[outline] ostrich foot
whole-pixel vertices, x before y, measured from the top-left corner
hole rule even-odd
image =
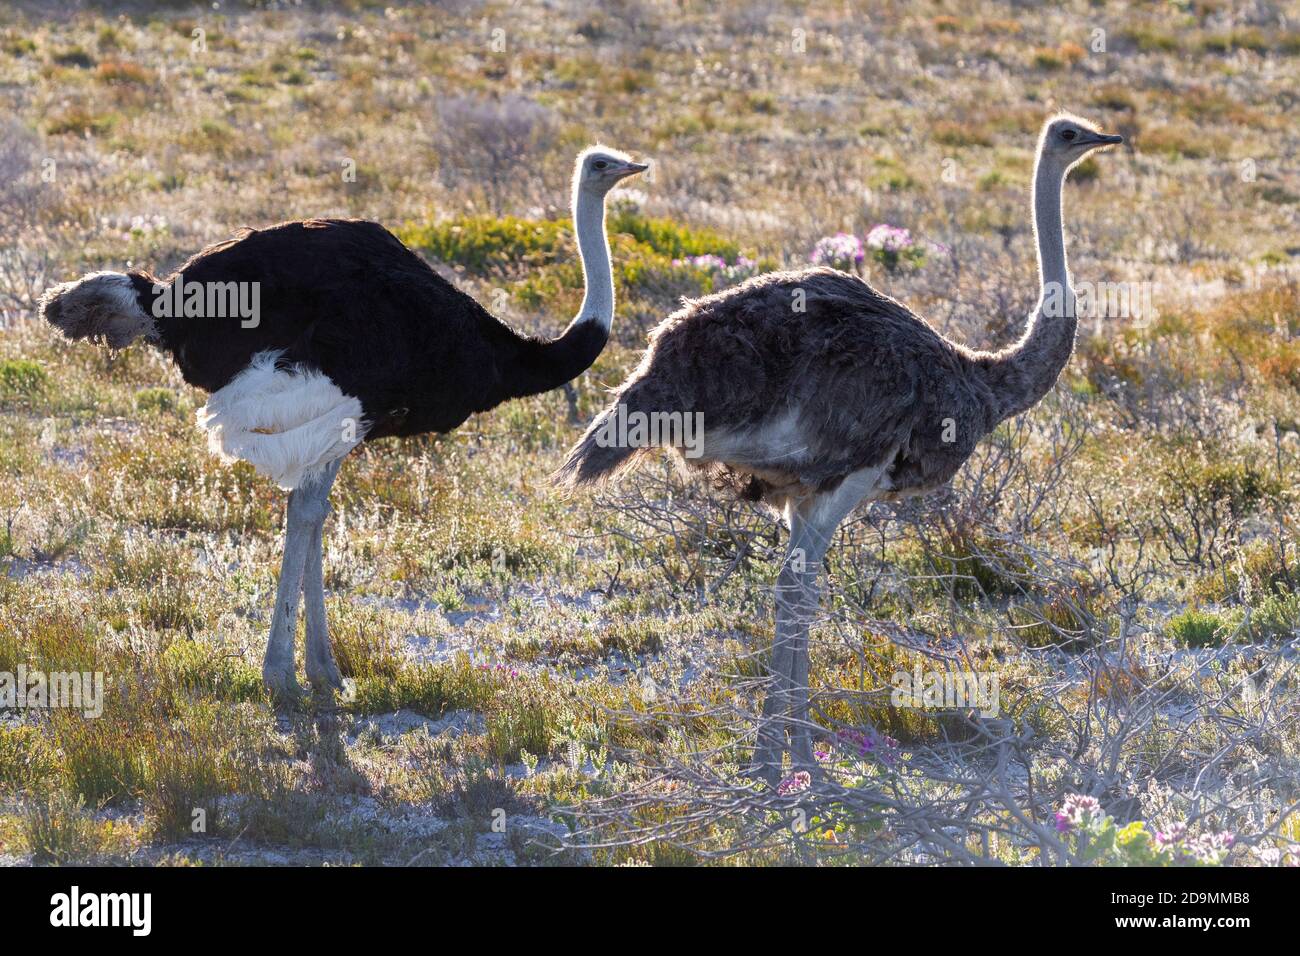
[[[790,728],[788,746],[785,740],[785,734],[780,728],[781,720],[764,721],[764,725],[771,723],[773,727],[761,726],[751,759],[745,772],[748,776],[764,780],[774,790],[785,777],[784,754],[789,753],[791,771],[807,771],[814,775],[820,768],[814,756],[812,732],[810,727],[795,725]]]
[[[343,679],[333,655],[329,639],[328,632],[318,634],[308,633],[305,667],[308,680],[316,692],[337,692],[343,690]]]
[[[300,702],[303,692],[295,676],[293,661],[273,662],[268,660],[264,663],[262,672],[264,686],[277,706],[292,705]]]

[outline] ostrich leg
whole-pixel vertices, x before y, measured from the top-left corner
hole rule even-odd
[[[805,768],[813,767],[812,734],[809,681],[810,669],[810,629],[819,609],[820,577],[824,568],[823,560],[838,522],[822,535],[817,527],[806,524],[803,539],[805,553],[803,570],[797,578],[796,589],[791,596],[792,635],[790,640],[791,654],[789,688],[789,732],[791,757],[795,764]]]
[[[291,491],[286,512],[285,544],[273,618],[263,668],[264,685],[279,699],[297,697],[300,691],[295,674],[295,644],[298,604],[310,553],[315,548],[319,562],[320,530],[327,512],[329,485],[337,468],[335,464],[323,472],[330,477],[323,482],[318,478]]]
[[[311,544],[307,554],[303,586],[306,626],[305,670],[309,681],[317,692],[342,689],[342,679],[333,655],[330,642],[323,587],[323,527],[330,510],[328,497],[342,460],[338,459],[326,467],[311,488],[315,510],[319,515],[313,527]]]
[[[790,542],[776,579],[776,632],[772,640],[771,679],[763,705],[763,716],[758,725],[758,740],[754,750],[754,770],[774,786],[781,773],[781,756],[787,748],[784,737],[790,736],[790,753],[797,765],[813,763],[813,744],[805,726],[801,735],[799,723],[807,720],[807,643],[811,621],[816,611],[816,576],[822,555],[816,551],[809,535],[810,528],[798,507],[792,505],[786,510],[790,529]]]
[[[838,525],[877,487],[883,469],[867,469],[849,476],[835,491],[809,497],[787,506],[787,520],[791,529],[790,544],[775,586],[776,624],[771,663],[772,682],[764,704],[753,761],[754,769],[772,786],[779,780],[787,727],[790,753],[796,765],[811,766],[813,761],[809,705],[809,631],[819,606],[819,581],[824,558]]]
[[[786,749],[787,717],[793,717],[798,693],[795,683],[796,662],[802,649],[806,654],[808,595],[806,586],[809,573],[806,522],[795,505],[786,508],[790,532],[790,541],[780,569],[774,591],[776,611],[775,631],[768,670],[771,676],[759,725],[753,763],[754,770],[773,786],[779,780],[783,754]],[[802,756],[795,753],[796,762]],[[812,607],[817,607],[813,596]]]
[[[312,545],[314,522],[307,512],[307,492],[301,487],[290,492],[286,515],[286,525],[282,563],[271,627],[263,667],[264,686],[276,697],[281,699],[297,697],[300,691],[295,674],[295,639],[298,605],[308,552]]]

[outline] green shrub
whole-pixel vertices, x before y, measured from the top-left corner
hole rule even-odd
[[[1146,27],[1139,27],[1123,31],[1122,36],[1134,44],[1142,52],[1150,52],[1155,53],[1176,51],[1179,47],[1178,39],[1174,35],[1162,33]]]
[[[48,373],[38,362],[24,359],[9,359],[0,362],[0,399],[16,398],[21,399],[29,399],[38,397],[45,393],[48,386]]]
[[[392,681],[399,677],[403,663],[401,633],[394,624],[378,613],[350,602],[342,602],[329,608],[331,645],[342,676],[346,678]]]
[[[97,623],[79,608],[42,605],[6,608],[0,618],[0,670],[13,672],[21,664],[47,671],[93,671],[103,669],[97,637]]]
[[[991,540],[977,530],[955,529],[945,540],[923,549],[917,573],[933,576],[936,587],[941,590],[950,589],[955,599],[970,600],[988,597],[1013,597],[1022,593],[1024,582],[1030,578],[1028,560],[1005,543]]]
[[[140,795],[155,833],[168,836],[189,836],[196,820],[203,818],[209,828],[216,823],[216,798],[261,786],[249,778],[260,762],[256,754],[260,744],[254,725],[248,718],[249,710],[229,708],[212,701],[202,701],[183,706],[173,720],[161,721],[150,727],[147,778]]]
[[[1300,594],[1274,592],[1265,595],[1252,609],[1248,626],[1248,636],[1253,641],[1285,641],[1295,636],[1300,624]]]
[[[176,411],[178,404],[176,394],[170,389],[158,387],[140,389],[135,396],[135,406],[138,411],[143,412],[169,413]]]
[[[113,803],[138,794],[147,778],[148,755],[154,743],[141,727],[134,727],[120,716],[91,718],[65,710],[56,710],[51,713],[56,742],[63,753],[64,767],[70,790],[92,804]]]
[[[204,626],[204,619],[199,606],[193,579],[184,574],[180,575],[164,573],[159,579],[142,592],[135,604],[135,610],[143,624],[151,628],[159,630],[177,630],[191,634]]]
[[[1220,567],[1195,582],[1193,593],[1197,599],[1212,602],[1234,601],[1244,596],[1245,601],[1253,601],[1257,595],[1288,592],[1292,589],[1293,574],[1289,566],[1290,561],[1273,541],[1256,541],[1243,548],[1236,559],[1225,561]]]
[[[1072,169],[1070,176],[1073,183],[1078,183],[1095,181],[1100,175],[1101,167],[1095,158],[1090,157],[1075,165]]]
[[[44,865],[55,864],[84,863],[98,855],[104,848],[104,835],[99,824],[85,809],[85,800],[58,793],[46,799],[25,806],[22,821],[23,834],[33,862]]]
[[[406,709],[437,719],[449,711],[466,708],[483,709],[494,696],[500,682],[498,672],[473,663],[468,655],[461,654],[454,661],[437,664],[423,664],[402,669],[397,675],[363,676],[358,678],[356,696],[351,709],[357,713],[380,713]]]
[[[670,220],[662,219],[647,219],[632,211],[621,211],[609,217],[608,228],[611,234],[629,234],[640,244],[669,259],[709,254],[714,254],[730,261],[742,253],[738,244],[710,230],[692,229]]]
[[[460,217],[443,222],[408,226],[398,231],[398,237],[405,243],[440,261],[461,266],[477,274],[504,271],[505,266],[522,270],[550,264],[568,254],[575,255],[571,230],[568,220],[528,220],[511,216],[497,217]]]
[[[80,105],[74,104],[49,119],[46,126],[47,132],[52,135],[99,136],[106,135],[116,124],[119,117],[115,114],[93,114]]]
[[[489,752],[500,764],[510,764],[519,760],[523,751],[538,755],[546,755],[550,753],[556,713],[543,688],[531,687],[523,693],[515,695],[504,706],[494,707],[486,714],[486,733]]]
[[[57,778],[59,766],[57,757],[46,738],[36,727],[28,725],[5,726],[0,724],[0,791],[27,791],[40,788]]]
[[[1207,52],[1219,54],[1230,54],[1241,48],[1257,53],[1266,53],[1269,49],[1269,42],[1263,33],[1256,29],[1240,29],[1205,36],[1201,42],[1201,48]]]
[[[0,50],[14,57],[24,56],[36,51],[37,47],[36,43],[29,38],[8,33],[0,41]]]
[[[1231,632],[1233,622],[1224,614],[1190,608],[1169,620],[1166,625],[1166,633],[1178,644],[1191,649],[1222,646],[1226,638]]]
[[[205,695],[228,701],[257,701],[263,697],[260,672],[240,657],[217,646],[193,640],[176,640],[168,647],[161,657],[162,672],[173,682],[175,687],[188,694]]]
[[[1096,799],[1069,793],[1056,817],[1056,825],[1072,854],[1072,862],[1085,865],[1160,867],[1187,866],[1220,866],[1228,860],[1235,839],[1231,833],[1208,831],[1192,837],[1183,823],[1174,824],[1168,832],[1151,832],[1144,821],[1137,820],[1120,827],[1108,813],[1103,811]]]
[[[80,46],[73,46],[54,52],[51,56],[52,61],[61,66],[68,66],[80,68],[88,68],[94,65],[95,61],[92,55]]]
[[[398,231],[398,236],[404,243],[446,263],[462,266],[477,275],[525,270],[577,260],[577,252],[570,220],[532,220],[513,217],[468,216],[424,225],[410,224]],[[643,256],[647,253],[669,259],[714,253],[729,261],[741,254],[738,244],[710,230],[694,230],[669,220],[647,219],[633,211],[623,210],[609,215],[606,227],[611,236],[628,235],[634,240]],[[581,270],[575,272],[574,287],[581,287]]]
[[[1205,499],[1225,501],[1234,515],[1244,515],[1253,512],[1264,499],[1279,493],[1281,487],[1277,479],[1249,462],[1229,461],[1211,463],[1204,467],[1198,476],[1198,490]]]

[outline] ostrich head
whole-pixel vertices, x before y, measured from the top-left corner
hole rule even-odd
[[[593,145],[579,155],[575,164],[574,183],[575,198],[582,193],[591,193],[602,197],[622,179],[648,169],[648,164],[634,162],[625,153],[600,145]]]
[[[1039,150],[1042,158],[1050,160],[1064,169],[1068,169],[1084,158],[1095,149],[1122,143],[1124,139],[1118,135],[1102,133],[1095,124],[1072,114],[1062,113],[1049,120],[1045,125],[1041,134]]]

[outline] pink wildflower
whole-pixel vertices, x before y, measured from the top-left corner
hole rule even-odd
[[[777,789],[778,795],[791,795],[807,789],[811,786],[811,775],[806,771],[797,771],[781,781]]]

